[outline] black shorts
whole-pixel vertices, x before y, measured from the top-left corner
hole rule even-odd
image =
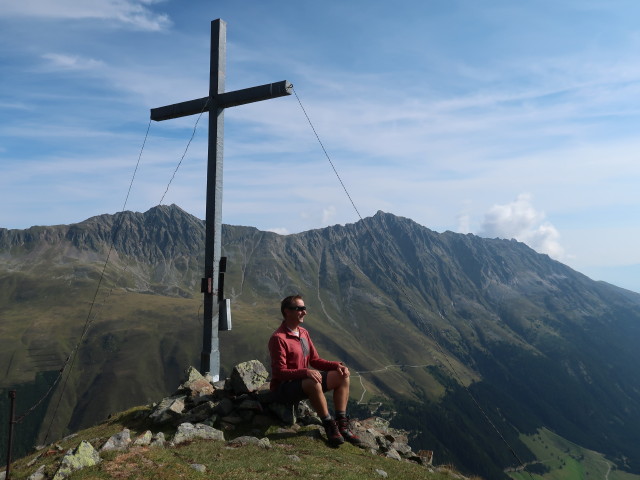
[[[276,393],[278,401],[284,403],[296,403],[307,398],[308,398],[302,387],[302,381],[305,379],[297,379],[284,382],[278,388]],[[328,371],[321,371],[322,381],[322,388],[323,392],[328,392],[328,387],[327,381],[328,375]]]

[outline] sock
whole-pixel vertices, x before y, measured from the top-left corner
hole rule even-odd
[[[337,411],[335,412],[336,418],[346,418],[346,411]]]
[[[331,415],[327,415],[327,416],[321,419],[324,422],[326,422],[332,419]]]

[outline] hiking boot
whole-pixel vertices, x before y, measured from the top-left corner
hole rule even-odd
[[[351,431],[350,420],[348,416],[344,416],[346,417],[341,417],[337,418],[336,423],[337,423],[339,432],[342,437],[349,442],[357,445],[361,443],[361,439]]]
[[[335,420],[331,419],[322,422],[326,433],[329,445],[334,446],[338,446],[344,443],[344,439],[339,430],[338,425]]]

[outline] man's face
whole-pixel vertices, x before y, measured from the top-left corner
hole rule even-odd
[[[304,301],[301,299],[294,299],[291,306],[285,309],[285,319],[289,322],[293,323],[294,322],[298,323],[302,323],[306,314],[306,310],[304,310],[300,307],[305,307]]]

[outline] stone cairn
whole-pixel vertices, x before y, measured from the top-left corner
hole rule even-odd
[[[304,426],[313,426],[304,432],[319,438],[325,438],[321,420],[304,400],[293,406],[276,402],[267,382],[268,373],[263,364],[255,359],[235,366],[229,378],[216,382],[203,376],[192,366],[186,370],[186,379],[172,395],[151,406],[148,418],[151,424],[160,427],[173,426],[178,428],[169,442],[161,431],[154,434],[150,429],[133,440],[127,428],[109,438],[98,451],[87,441],[80,442],[78,448],[67,451],[53,480],[65,479],[73,471],[99,463],[101,451],[125,451],[131,446],[172,447],[197,438],[225,442],[232,447],[254,444],[266,449],[271,448],[269,439],[256,437],[271,425],[277,425],[279,433],[296,433]],[[352,429],[361,440],[360,448],[369,450],[372,454],[385,456],[400,461],[410,461],[430,467],[432,463],[432,455],[430,451],[413,452],[408,443],[407,432],[391,428],[388,421],[378,417],[372,417],[365,420],[352,420]],[[28,480],[45,480],[43,467],[30,476]],[[201,471],[205,466],[194,464],[193,468]]]

